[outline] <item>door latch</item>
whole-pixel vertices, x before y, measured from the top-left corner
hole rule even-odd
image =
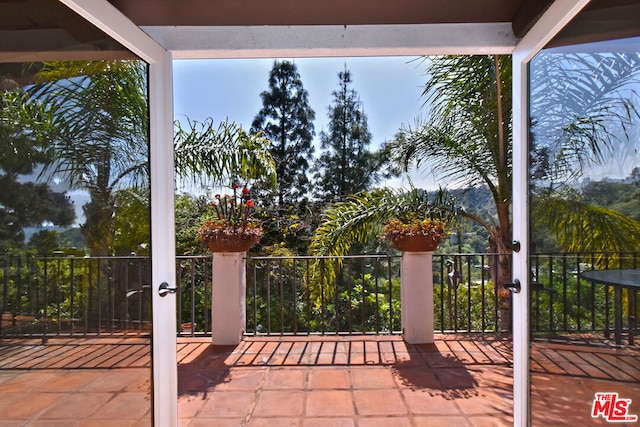
[[[506,289],[515,294],[520,293],[521,289],[521,284],[519,280],[520,279],[516,279],[511,283],[507,283],[504,285]]]
[[[175,288],[170,287],[168,283],[164,282],[160,284],[158,292],[161,297],[165,297],[167,294],[171,293],[175,294],[177,292],[177,288],[173,287]]]

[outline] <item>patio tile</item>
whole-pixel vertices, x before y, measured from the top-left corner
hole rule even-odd
[[[222,382],[218,383],[214,387],[216,391],[239,390],[254,390],[261,386],[267,371],[263,368],[239,367],[241,368],[234,368],[230,369],[227,375],[223,378]]]
[[[319,390],[315,391],[309,391],[305,393],[306,397],[306,402],[305,415],[310,417],[331,416],[348,416],[354,414],[354,408],[351,393],[350,391],[332,390]]]
[[[351,378],[349,369],[345,368],[333,368],[327,367],[325,368],[317,368],[309,370],[309,382],[308,389],[312,390],[321,389],[347,389],[351,388]]]
[[[471,374],[467,368],[440,368],[433,371],[443,385],[446,390],[455,390],[460,392],[460,394],[465,395],[469,393],[473,393],[473,389],[477,387],[478,384],[476,379]]]
[[[353,418],[347,417],[343,418],[337,417],[325,417],[321,418],[304,418],[302,421],[302,427],[355,427],[355,422]]]
[[[439,395],[434,395],[428,391],[424,390],[406,390],[402,390],[402,394],[411,414],[424,415],[440,414],[455,415],[460,415],[461,411],[455,403],[454,399],[449,398]]]
[[[392,371],[396,382],[399,387],[405,387],[411,389],[439,390],[443,390],[444,388],[441,382],[432,370],[423,367],[419,368],[399,366],[395,365]]]
[[[143,417],[151,411],[151,398],[150,393],[135,392],[130,392],[116,395],[105,404],[100,407],[99,411],[94,412],[90,417],[93,423],[93,419],[138,419]]]
[[[508,347],[499,340],[475,340],[444,336],[432,345],[409,346],[399,337],[314,337],[310,338],[274,337],[270,345],[262,339],[244,341],[236,347],[211,346],[208,340],[183,341],[180,346],[178,414],[180,427],[219,426],[373,427],[459,425],[475,427],[512,426],[513,384]],[[146,368],[68,370],[43,368],[30,370],[0,370],[0,426],[97,427],[147,427],[150,419],[150,370]],[[591,420],[590,411],[595,392],[616,391],[623,397],[632,399],[636,408],[640,398],[639,380],[625,382],[587,377],[587,369],[577,365],[587,360],[601,371],[608,366],[608,378],[623,370],[632,379],[630,364],[638,362],[637,350],[624,351],[596,347],[588,358],[576,352],[591,351],[583,345],[567,350],[567,345],[536,343],[533,348],[545,357],[532,364],[532,426],[608,425],[603,419]],[[39,367],[47,365],[42,353],[36,352]],[[579,368],[580,376],[571,376],[571,361]],[[55,353],[56,360],[63,360],[62,353]]]
[[[503,399],[489,391],[483,391],[476,396],[479,398],[464,398],[456,399],[456,403],[463,413],[469,415],[485,414],[506,413],[512,413],[512,405],[508,405]]]
[[[482,416],[474,416],[468,417],[469,423],[474,427],[513,427],[513,417],[510,415],[494,415],[496,414],[489,416],[480,415]]]
[[[212,418],[208,418],[198,417],[190,421],[190,423],[185,425],[185,427],[236,427],[244,425],[245,419],[243,418],[222,418],[218,417]]]
[[[265,390],[258,395],[258,399],[254,410],[252,416],[259,417],[272,417],[295,416],[301,416],[303,412],[304,401],[305,397],[304,392],[296,391],[285,391]]]
[[[200,394],[212,389],[217,385],[222,383],[225,381],[226,373],[207,370],[199,371],[185,371],[178,368],[178,395],[189,394]]]
[[[50,407],[41,414],[41,418],[46,419],[69,419],[73,420],[86,418],[95,412],[101,410],[105,405],[114,395],[110,393],[97,393],[54,394],[59,398]]]
[[[370,390],[354,390],[353,394],[356,408],[359,415],[389,416],[406,415],[408,412],[404,403],[398,390],[390,389],[374,389]]]
[[[305,389],[307,381],[307,369],[294,368],[290,368],[270,369],[267,373],[263,388],[264,389]]]
[[[141,423],[146,423],[147,426],[151,424],[151,419],[150,415],[147,419],[141,420],[138,422],[134,420],[120,419],[101,419],[81,420],[76,423],[71,426],[73,427],[83,427],[87,426],[92,427],[132,427]],[[67,419],[67,427],[69,422]]]
[[[358,427],[411,427],[412,425],[410,421],[407,417],[360,417],[357,419]],[[430,424],[415,424],[419,427],[424,426],[430,426]]]
[[[229,417],[242,418],[250,414],[255,402],[255,393],[246,391],[225,391],[213,393],[208,397],[198,414],[198,417],[207,418]]]
[[[396,383],[394,380],[393,374],[388,368],[380,366],[374,367],[355,367],[351,369],[352,382],[355,389],[367,389],[396,388]]]
[[[178,418],[192,418],[196,416],[203,407],[206,401],[206,395],[203,391],[203,393],[199,395],[183,395],[178,397]]]
[[[299,423],[298,418],[269,418],[253,417],[248,421],[247,427],[272,427],[276,426],[281,427],[298,427]]]
[[[99,370],[100,375],[81,389],[84,392],[122,392],[129,391],[131,392],[146,391],[150,389],[151,379],[151,372],[149,369],[142,368],[138,369],[125,369]]]
[[[417,426],[440,427],[472,427],[472,425],[468,422],[466,418],[458,416],[432,416],[428,417],[416,417],[415,420]]]
[[[0,384],[0,394],[7,392],[25,392],[33,390],[37,390],[44,384],[56,378],[56,373],[51,371],[27,371],[19,375],[12,375]]]
[[[88,372],[71,370],[72,371],[63,371],[53,379],[41,385],[38,389],[42,392],[71,392],[79,390],[83,388],[96,379],[101,377],[101,372],[92,371]]]
[[[37,416],[45,410],[53,405],[60,399],[60,395],[49,393],[30,393],[27,395],[20,393],[5,392],[0,395],[0,400],[4,401],[6,399],[9,403],[1,406],[2,410],[2,418],[6,420],[26,420]]]

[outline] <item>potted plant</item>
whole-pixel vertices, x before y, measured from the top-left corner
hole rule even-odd
[[[198,235],[201,242],[207,246],[213,252],[245,252],[258,242],[262,235],[263,231],[260,223],[252,218],[251,214],[255,207],[254,201],[249,198],[249,191],[246,186],[241,189],[235,182],[232,187],[233,193],[224,195],[216,194],[206,219],[198,229]]]
[[[442,238],[446,236],[448,223],[445,219],[420,218],[414,217],[413,218],[402,220],[394,218],[387,223],[384,227],[384,238],[395,246],[399,251],[414,252],[430,252],[435,251]]]

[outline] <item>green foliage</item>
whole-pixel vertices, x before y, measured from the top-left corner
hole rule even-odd
[[[29,117],[36,121],[43,120],[46,114],[42,107],[33,103],[28,103],[28,94],[21,89],[15,88],[7,90],[0,90],[0,138],[3,142],[0,160],[0,222],[0,252],[12,246],[19,247],[24,244],[24,227],[39,226],[46,222],[61,226],[66,226],[72,223],[75,217],[74,209],[65,193],[55,191],[46,183],[38,183],[24,182],[24,176],[29,175],[51,160],[51,154],[47,142],[42,135],[38,124],[29,123]]]
[[[366,242],[370,237],[374,237],[379,235],[384,225],[394,217],[406,222],[415,219],[426,219],[450,221],[457,218],[461,211],[456,201],[448,192],[441,190],[435,193],[431,199],[426,191],[414,188],[408,190],[387,188],[377,189],[367,192],[363,192],[350,196],[347,200],[333,204],[324,211],[323,221],[317,229],[312,240],[310,251],[313,255],[328,256],[343,256],[349,253],[350,249],[355,242]]]
[[[128,255],[132,253],[139,255],[150,255],[150,213],[150,198],[148,189],[131,189],[119,191],[116,195],[116,208],[113,219],[115,233],[114,236],[114,251],[116,255]]]
[[[313,297],[317,299],[322,291],[332,294],[334,282],[342,267],[342,256],[348,255],[352,247],[358,242],[364,243],[379,236],[385,224],[395,218],[407,222],[413,220],[436,220],[447,224],[456,219],[461,212],[455,200],[450,194],[442,190],[435,193],[432,198],[423,190],[412,188],[410,190],[383,188],[367,192],[363,192],[350,196],[347,200],[330,205],[323,213],[323,220],[315,232],[310,248],[310,253],[315,256],[333,256],[338,257],[335,264],[316,261],[312,264],[310,287]]]
[[[248,277],[256,282],[256,288],[249,287],[247,318],[248,332],[253,333],[329,333],[350,332],[354,333],[391,332],[400,330],[400,285],[397,275],[399,267],[398,260],[391,258],[349,259],[345,264],[336,283],[336,291],[332,293],[321,293],[318,299],[312,298],[309,292],[309,260],[303,258],[295,259],[288,256],[278,258],[256,259],[250,260],[249,271],[255,272]],[[326,259],[321,262],[335,263],[336,259]]]
[[[558,247],[564,252],[571,253],[584,253],[593,252],[616,253],[637,250],[640,245],[640,222],[632,219],[614,210],[588,204],[580,200],[550,197],[546,197],[537,201],[533,206],[532,216],[538,225],[545,224],[549,227],[549,231],[556,237]],[[604,261],[601,254],[595,262],[601,268]]]
[[[175,201],[176,243],[176,254],[179,256],[201,254],[207,253],[207,250],[199,242],[197,230],[204,220],[209,203],[206,196],[196,196],[187,193],[176,195]]]

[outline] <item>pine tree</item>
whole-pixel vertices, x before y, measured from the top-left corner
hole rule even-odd
[[[345,70],[338,73],[339,81],[339,88],[332,92],[334,102],[328,108],[328,113],[330,120],[327,131],[320,134],[322,153],[314,166],[315,189],[314,194],[317,198],[327,202],[343,201],[348,195],[363,191],[379,180],[381,167],[381,154],[368,150],[372,137],[368,129],[367,118],[361,101],[356,91],[350,87],[352,82],[351,74],[345,66]]]
[[[306,174],[313,151],[312,141],[314,134],[313,121],[316,115],[309,104],[307,92],[304,88],[295,64],[288,61],[275,61],[269,76],[269,90],[260,94],[263,106],[252,123],[251,133],[260,132],[262,136],[274,141],[270,151],[276,164],[277,180],[277,187],[275,197],[271,197],[280,209],[297,204],[307,195],[309,180]]]

